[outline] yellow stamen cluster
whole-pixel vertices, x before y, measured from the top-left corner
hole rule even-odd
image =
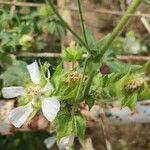
[[[127,91],[132,91],[136,90],[142,86],[143,86],[144,82],[144,79],[141,77],[137,78],[136,78],[132,80],[129,82],[128,83],[126,87],[125,87]]]
[[[29,96],[33,96],[31,97],[39,95],[39,93],[40,89],[38,85],[33,85],[35,86],[29,86],[26,90],[26,94]]]
[[[66,81],[69,82],[74,82],[81,79],[81,74],[77,72],[72,72],[74,73],[69,74]]]

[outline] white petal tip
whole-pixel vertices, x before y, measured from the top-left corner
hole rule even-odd
[[[66,136],[60,139],[59,143],[58,147],[59,145],[59,150],[67,150],[68,149],[73,145],[75,136],[73,135],[75,134],[70,134],[72,135]]]
[[[29,65],[27,65],[28,73],[29,71],[30,77],[31,79],[34,84],[39,84],[40,82],[40,73],[38,65],[36,61],[35,62]]]
[[[60,104],[56,97],[49,97],[51,98],[46,98],[43,100],[42,101],[42,111],[47,120],[49,120],[51,122],[54,120],[57,114],[60,109]]]
[[[9,121],[17,128],[20,128],[25,122],[31,113],[33,109],[31,104],[31,103],[24,106],[20,106],[11,110],[8,116]]]
[[[56,137],[54,136],[52,136],[44,140],[44,144],[45,144],[47,149],[53,148],[51,147],[55,144],[56,140]]]
[[[19,86],[14,86],[10,87],[6,87],[2,88],[2,93],[3,97],[7,99],[12,98],[18,97],[19,96],[23,96],[25,93],[25,91],[23,87]]]

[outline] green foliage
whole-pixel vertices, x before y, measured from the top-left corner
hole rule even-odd
[[[37,10],[40,17],[45,18],[49,17],[54,15],[54,13],[49,5],[44,5]]]
[[[74,132],[79,139],[79,140],[82,145],[84,145],[85,133],[86,126],[86,122],[81,116],[75,115],[73,119],[74,123]]]
[[[57,129],[57,140],[59,141],[62,137],[70,135],[73,133],[74,133],[74,129],[73,124],[74,126],[73,122],[73,118],[69,112],[69,111],[64,108],[64,109],[61,110],[58,115],[56,119],[56,123],[59,125]]]
[[[45,35],[50,34],[57,35],[58,39],[62,39],[65,35],[66,34],[66,30],[59,20],[56,16],[51,9],[51,7],[47,5],[42,5],[44,6],[38,9],[22,8],[23,13],[19,14],[20,10],[19,9],[18,14],[14,14],[14,16],[10,17],[9,11],[6,9],[1,9],[0,12],[0,38],[1,44],[0,49],[0,53],[6,53],[20,51],[40,51],[44,49],[49,43],[48,43],[44,40],[45,36]],[[20,8],[16,8],[17,10]],[[27,12],[27,14],[25,13],[23,12]]]
[[[46,62],[42,65],[40,62],[40,87],[44,87],[44,86],[47,82],[48,74],[50,77],[50,70],[49,72],[50,64]],[[49,78],[48,80],[50,80]]]
[[[75,47],[70,47],[63,49],[62,55],[62,59],[65,61],[72,62],[80,61],[82,58],[82,51],[81,47],[77,46]]]
[[[11,56],[9,55],[4,54],[0,54],[0,71],[2,68],[3,71],[7,69],[7,68],[13,64],[13,61]]]
[[[74,64],[78,62],[79,66],[67,71],[63,67],[62,63],[54,69],[54,72],[51,79],[47,78],[49,76],[48,71],[51,67],[47,62],[40,66],[41,77],[40,88],[45,86],[45,84],[51,80],[51,82],[54,87],[54,91],[47,91],[46,96],[52,95],[58,98],[61,106],[56,118],[54,122],[52,122],[52,126],[56,127],[56,133],[58,143],[64,136],[75,135],[83,146],[86,126],[86,121],[79,115],[78,106],[80,102],[85,101],[88,105],[90,109],[93,106],[95,101],[102,102],[119,101],[122,107],[128,106],[129,108],[134,109],[136,102],[140,97],[142,99],[150,96],[150,94],[147,94],[150,90],[148,85],[144,78],[144,74],[149,65],[149,63],[142,66],[136,65],[127,65],[116,60],[113,55],[115,50],[117,54],[124,52],[131,53],[143,52],[143,46],[133,33],[128,33],[125,38],[119,37],[115,40],[115,39],[119,34],[130,18],[128,14],[133,13],[136,7],[140,4],[141,0],[135,0],[128,10],[128,11],[111,34],[109,34],[101,40],[97,41],[93,34],[88,29],[84,30],[84,21],[82,17],[82,10],[80,10],[80,3],[78,3],[83,33],[84,33],[84,39],[80,38],[66,23],[57,12],[57,11],[52,1],[49,1],[50,6],[46,5],[37,10],[35,10],[29,15],[25,15],[19,14],[9,19],[7,11],[1,12],[2,14],[1,23],[6,16],[7,27],[0,25],[1,30],[0,33],[0,38],[1,42],[0,51],[1,55],[10,52],[23,51],[36,49],[41,50],[46,46],[42,37],[51,34],[58,36],[61,41],[66,33],[66,28],[77,38],[77,46],[71,46],[63,50],[62,61],[68,61]],[[1,76],[4,87],[11,86],[22,86],[27,87],[31,81],[26,66],[26,62],[18,61],[8,62],[4,65],[0,60],[0,64],[3,69],[7,68],[5,72]],[[41,109],[41,102],[39,96],[33,106],[34,110],[29,118],[29,120]],[[107,75],[102,75],[98,69],[105,63],[109,68],[111,73]],[[18,104],[23,105],[29,103],[29,98],[21,97]],[[86,52],[87,58],[83,59],[82,56],[83,52]],[[31,12],[30,8],[24,10]],[[19,141],[17,138],[18,141],[14,144],[18,145]],[[9,55],[5,58],[9,59]],[[12,62],[13,66],[9,66]]]
[[[71,112],[70,114],[69,111],[70,110],[62,109],[59,113],[58,115],[55,123],[59,124],[58,128],[57,129],[57,137],[58,141],[63,137],[73,134],[77,137],[78,137],[79,140],[82,145],[84,145],[85,130],[86,128],[86,122],[81,116],[77,115],[72,116]]]
[[[21,61],[17,61],[13,66],[8,67],[6,71],[0,76],[3,81],[3,85],[4,87],[11,86],[24,86],[30,82],[31,82],[30,79],[26,66],[26,63]]]
[[[66,30],[64,26],[63,27],[61,23],[55,15],[54,15],[50,17],[45,19],[41,25],[43,31],[47,31],[52,34],[56,34],[60,39],[63,39],[66,34]]]

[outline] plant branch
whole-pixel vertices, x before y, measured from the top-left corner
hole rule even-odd
[[[64,20],[60,15],[54,5],[52,1],[50,0],[46,0],[53,10],[56,15],[60,20],[65,27],[70,31],[79,42],[81,45],[85,47],[89,54],[91,54],[91,51],[87,44],[81,39],[75,31],[71,29],[71,28],[65,20],[64,22]]]
[[[83,97],[86,98],[84,97],[88,96],[89,91],[94,77],[95,75],[95,71],[92,71],[89,75],[86,86],[85,85]]]
[[[141,4],[142,0],[134,0],[132,4],[130,5],[125,14],[121,19],[117,26],[115,28],[110,37],[104,44],[101,49],[101,51],[99,55],[95,57],[101,58],[100,59],[100,64],[103,62],[101,62],[102,60],[101,59],[104,55],[105,53],[108,49],[111,44],[114,40],[120,33],[124,28],[128,22],[131,16],[129,15],[133,13],[134,13],[139,5]],[[86,87],[85,86],[84,97],[87,95],[88,95],[93,79],[96,72],[97,71],[93,71],[89,76]]]
[[[119,35],[126,25],[131,17],[131,13],[132,14],[136,11],[137,7],[141,4],[142,0],[134,0],[127,10],[125,14],[121,19],[120,21],[111,34],[110,38],[105,42],[101,50],[100,54],[100,58],[102,58],[105,53],[108,49],[109,47],[117,36]]]
[[[79,11],[80,15],[78,16],[80,16],[80,20],[82,28],[82,32],[83,32],[84,39],[87,45],[88,45],[88,41],[87,40],[85,27],[84,22],[82,11],[81,6],[80,0],[77,0],[78,4]]]

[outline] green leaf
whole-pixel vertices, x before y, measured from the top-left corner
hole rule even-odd
[[[47,62],[45,62],[42,66],[40,62],[40,87],[44,87],[47,82],[47,76],[46,75],[48,74],[49,68],[51,65]]]
[[[86,103],[89,107],[90,110],[94,104],[95,100],[93,97],[88,96],[86,100]]]
[[[120,99],[125,95],[125,88],[124,90],[125,84],[126,83],[128,76],[129,78],[129,73],[125,75],[115,83],[114,89],[116,92],[117,97]]]
[[[81,144],[84,145],[85,134],[86,124],[85,118],[84,120],[81,116],[76,116],[78,115],[74,116],[74,129],[76,130],[74,130],[76,134],[77,138],[78,137]]]
[[[82,59],[82,51],[81,47],[77,46],[75,47],[70,47],[63,49],[62,56],[63,60],[66,61],[70,62],[74,62],[78,61]]]
[[[125,96],[121,101],[121,106],[123,107],[128,106],[130,109],[134,109],[137,101],[138,95],[138,93],[133,93],[133,94]]]
[[[70,112],[69,113],[66,109],[62,109],[58,114],[57,119],[56,117],[56,122],[55,122],[58,127],[57,130],[57,140],[59,141],[62,137],[70,135],[73,133],[74,133],[73,119]]]
[[[0,54],[0,67],[4,70],[5,70],[10,66],[13,64],[13,60],[12,59],[9,55],[5,54]]]
[[[16,64],[12,65],[14,66],[8,67],[8,68],[1,76],[1,77],[3,81],[3,85],[4,87],[11,86],[25,86],[30,83],[31,83],[31,80],[26,67],[27,64],[25,62],[21,61],[17,61]]]
[[[54,86],[56,91],[57,91],[63,86],[64,82],[64,75],[66,74],[63,69],[63,65],[61,62],[56,68],[54,73],[53,74],[52,78],[51,79],[52,82]]]
[[[77,88],[72,89],[74,90],[70,90],[70,92],[66,92],[63,90],[59,92],[61,96],[60,96],[59,100],[60,98],[60,101],[65,101],[69,103],[69,104],[73,104],[74,102],[74,101],[76,94]],[[63,93],[64,93],[64,94],[63,95]],[[66,93],[67,93],[67,94],[66,95]]]
[[[63,67],[63,63],[60,63],[56,68],[52,78],[56,78],[55,77],[60,75],[62,73]]]
[[[139,65],[133,65],[125,63],[122,62],[115,59],[114,60],[108,61],[106,63],[108,66],[111,72],[118,73],[126,73],[130,71],[130,72],[134,72],[142,67]]]
[[[94,53],[98,51],[97,42],[97,41],[92,32],[87,28],[86,29],[87,42],[89,47],[93,52]]]
[[[137,99],[141,101],[142,100],[150,99],[150,89],[147,83],[145,82],[144,81],[144,85],[143,89],[139,95],[139,99]]]

